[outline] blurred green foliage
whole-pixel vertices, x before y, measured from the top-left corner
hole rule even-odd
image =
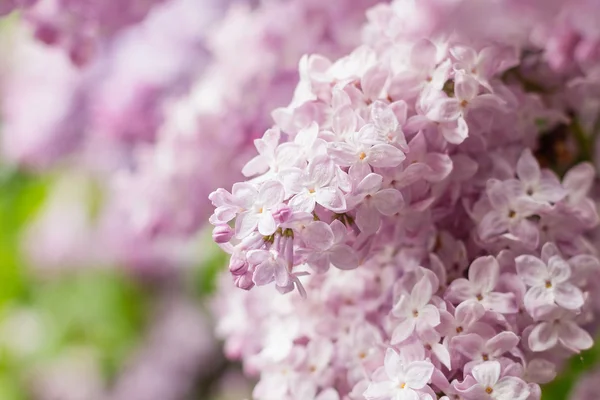
[[[20,254],[20,238],[24,228],[40,208],[52,185],[52,177],[33,176],[23,172],[0,167],[0,400],[26,400],[28,373],[37,365],[54,360],[72,348],[91,349],[98,358],[98,363],[106,378],[110,379],[118,371],[124,360],[138,342],[145,323],[149,300],[146,292],[117,268],[91,268],[56,278],[43,279],[29,274],[24,261]],[[26,315],[34,318],[40,331],[37,335],[31,332],[7,331],[7,326],[20,315]],[[16,351],[8,345],[21,333],[32,334],[31,347],[27,352]]]

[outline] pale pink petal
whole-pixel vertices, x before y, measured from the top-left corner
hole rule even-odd
[[[491,292],[484,296],[482,303],[487,309],[503,314],[512,314],[517,312],[518,308],[514,293],[507,293]]]
[[[246,237],[255,230],[258,224],[259,220],[259,214],[252,212],[247,211],[238,215],[235,222],[235,226],[236,236],[238,239],[242,239]]]
[[[401,358],[399,354],[392,348],[388,348],[385,354],[384,363],[385,371],[389,378],[394,378],[398,377],[403,374],[403,367]]]
[[[494,289],[498,281],[499,275],[499,265],[496,259],[492,256],[478,257],[471,265],[468,272],[469,280],[477,290],[478,290],[482,293],[488,293]]]
[[[559,324],[558,331],[559,340],[564,346],[576,352],[588,349],[592,347],[594,342],[591,336],[584,330],[575,323],[571,321],[566,321]]]
[[[394,189],[385,189],[380,191],[373,195],[371,200],[372,204],[381,214],[389,216],[395,214],[401,209],[404,202],[402,196],[400,192]]]
[[[362,395],[368,400],[378,400],[392,395],[395,384],[391,381],[384,381],[380,382],[370,382],[368,388]]]
[[[477,54],[473,48],[466,46],[457,45],[459,46],[453,46],[450,50],[451,55],[459,62],[461,66],[467,68],[471,69],[475,64],[477,60]]]
[[[520,157],[517,163],[516,169],[517,175],[522,182],[529,183],[535,183],[539,181],[541,176],[541,171],[539,165],[537,161],[534,157],[530,149],[526,148],[523,152]]]
[[[300,193],[304,188],[304,173],[301,169],[297,168],[286,168],[278,173],[278,178],[283,184],[285,189],[289,195]]]
[[[311,248],[319,250],[327,250],[332,246],[334,242],[334,238],[333,233],[330,227],[327,223],[320,221],[314,221],[307,225],[304,229],[302,233],[302,237],[306,245]]]
[[[446,293],[445,297],[450,301],[454,303],[459,303],[465,301],[465,300],[474,298],[475,294],[472,284],[467,280],[463,278],[460,278],[453,281],[450,285]]]
[[[242,170],[242,174],[247,177],[248,177],[264,173],[268,170],[269,166],[267,159],[261,155],[257,155],[245,164]]]
[[[520,278],[529,286],[534,286],[544,284],[549,277],[548,270],[543,261],[532,255],[521,255],[515,259],[517,272]]]
[[[583,306],[584,302],[583,294],[580,289],[573,285],[569,283],[562,283],[554,286],[554,298],[557,304],[562,307],[569,310],[576,310]]]
[[[453,164],[452,160],[449,156],[445,154],[433,153],[428,153],[425,157],[424,161],[431,170],[427,175],[427,179],[433,182],[437,182],[442,180],[449,176],[453,169]]]
[[[552,256],[548,261],[548,266],[549,274],[553,282],[559,283],[564,282],[570,278],[571,274],[571,270],[570,265],[559,256]]]
[[[405,369],[405,377],[407,386],[413,389],[417,389],[418,390],[424,388],[430,380],[434,370],[433,364],[427,361],[414,361],[409,364]]]
[[[317,190],[315,194],[316,194],[316,202],[322,206],[332,211],[337,212],[344,211],[346,208],[346,201],[342,193],[339,189],[332,187],[326,187]]]
[[[542,306],[551,305],[554,303],[554,296],[553,291],[548,290],[545,286],[536,286],[529,289],[526,294],[524,298],[524,302],[525,306],[529,311],[533,310]]]
[[[552,322],[542,322],[534,327],[529,336],[528,340],[528,344],[530,349],[535,352],[539,352],[547,350],[552,348],[557,345],[558,338],[558,334],[557,330]]]
[[[520,340],[518,336],[514,332],[504,331],[489,339],[486,345],[487,349],[496,357],[499,357],[512,350],[517,346]]]
[[[365,73],[361,79],[361,86],[364,94],[366,98],[371,99],[375,99],[379,98],[387,80],[389,75],[388,71],[380,66],[374,66]]]
[[[270,208],[282,202],[285,196],[285,191],[283,185],[278,181],[266,181],[261,187],[258,194],[257,203],[262,205],[266,208]]]
[[[469,131],[469,127],[464,118],[460,117],[455,121],[442,123],[439,128],[445,140],[452,144],[460,144],[468,137]]]
[[[315,196],[307,192],[302,192],[292,197],[288,203],[288,206],[294,211],[304,212],[308,213],[312,213],[316,205],[316,201]]]
[[[380,174],[370,173],[362,179],[358,185],[355,191],[357,195],[364,196],[368,194],[372,194],[377,192],[381,187],[383,180],[383,178]]]
[[[502,234],[508,231],[510,225],[506,213],[497,211],[489,211],[483,218],[480,222],[478,228],[478,233],[481,239],[485,241],[497,237]]]
[[[354,269],[358,267],[358,258],[355,251],[348,245],[343,244],[341,245],[337,245],[332,248],[330,252],[330,261],[336,268],[344,270],[349,270]]]
[[[404,154],[401,150],[394,146],[387,144],[378,144],[371,147],[368,151],[366,160],[371,166],[383,168],[384,167],[396,167],[406,158]]]
[[[238,182],[233,185],[232,190],[233,198],[234,196],[241,208],[249,208],[255,203],[258,196],[258,191],[254,185],[244,182]]]
[[[455,314],[456,322],[465,328],[482,318],[485,313],[485,309],[480,303],[476,302],[463,302],[456,307]]]
[[[411,292],[411,300],[412,306],[419,309],[426,305],[430,301],[433,294],[433,290],[432,285],[430,281],[427,276],[424,276],[416,283]]]
[[[391,341],[392,344],[397,344],[402,342],[408,338],[412,335],[415,329],[416,323],[416,319],[409,315],[409,317],[400,322],[393,331]]]
[[[473,367],[472,373],[473,377],[477,380],[477,382],[485,387],[494,387],[498,381],[500,376],[501,370],[501,366],[499,362],[495,361],[488,361]]]
[[[246,256],[248,262],[253,265],[257,265],[265,261],[269,258],[269,252],[264,250],[249,250]]]
[[[275,281],[277,285],[283,287],[287,286],[290,282],[290,275],[285,265],[283,260],[279,260],[276,265],[274,272],[275,276]]]
[[[273,264],[268,261],[258,265],[254,271],[252,280],[256,285],[260,286],[268,284],[272,282],[274,277],[275,269]]]
[[[356,115],[354,111],[350,105],[346,105],[337,110],[334,114],[332,123],[334,132],[339,135],[346,135],[354,133],[356,129],[357,125],[357,120]]]
[[[309,164],[308,169],[308,178],[310,182],[314,183],[316,187],[322,187],[328,185],[334,177],[336,173],[336,168],[335,164],[332,159],[327,156],[318,156]]]
[[[381,224],[381,214],[374,208],[364,205],[359,207],[357,212],[356,219],[356,223],[360,230],[364,233],[368,234],[375,233],[379,228]]]
[[[435,343],[431,345],[431,350],[433,354],[437,357],[440,362],[450,370],[451,370],[451,357],[448,349],[443,345],[439,343]]]
[[[527,383],[520,379],[515,377],[507,376],[499,380],[493,387],[493,394],[496,399],[525,400],[527,399],[530,393]]]
[[[260,216],[258,222],[258,230],[261,235],[268,236],[272,235],[277,230],[277,224],[271,212],[265,210]]]
[[[425,306],[419,310],[419,318],[418,318],[420,326],[431,327],[437,327],[440,323],[440,313],[438,308],[431,304]]]
[[[484,341],[479,335],[474,333],[470,333],[465,335],[457,336],[452,339],[452,345],[455,346],[456,350],[471,360],[478,359],[481,355],[482,350],[484,345]]]
[[[461,108],[458,100],[454,98],[444,98],[435,100],[426,114],[426,117],[433,121],[438,122],[449,122],[457,120],[461,114]]]
[[[458,71],[455,77],[455,82],[454,89],[456,97],[459,101],[470,101],[476,97],[479,90],[479,83],[473,77],[462,72]]]

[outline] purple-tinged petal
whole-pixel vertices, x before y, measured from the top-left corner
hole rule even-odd
[[[476,293],[474,291],[472,284],[468,280],[463,278],[460,278],[453,281],[450,285],[445,295],[448,300],[454,303],[460,303],[466,300],[470,299],[474,299]]]
[[[517,272],[520,278],[529,286],[535,286],[543,284],[549,277],[548,269],[547,268],[543,261],[532,255],[521,255],[515,259]]]
[[[517,175],[522,182],[527,183],[537,183],[540,179],[541,175],[541,171],[539,165],[537,161],[534,157],[530,149],[526,148],[523,152],[520,157],[517,163],[516,169]]]
[[[545,287],[545,286],[535,286],[530,288],[527,292],[524,298],[524,304],[527,309],[532,315],[534,310],[540,307],[554,304],[554,296],[552,291]]]
[[[341,245],[337,245],[332,248],[330,252],[330,262],[337,268],[343,270],[349,270],[354,269],[358,267],[358,258],[355,251],[348,245],[343,244]]]
[[[263,184],[260,189],[258,194],[257,203],[261,204],[264,208],[270,208],[282,202],[285,196],[285,190],[282,184],[278,181],[268,181]]]
[[[471,265],[468,272],[469,280],[473,285],[476,290],[478,290],[482,293],[487,293],[493,290],[498,282],[499,274],[499,265],[496,259],[492,256],[478,257]]]
[[[403,367],[401,358],[399,354],[392,348],[388,348],[386,351],[384,361],[385,372],[389,378],[395,378],[403,375]]]
[[[455,78],[455,86],[454,84],[456,98],[460,101],[465,101],[469,102],[476,97],[479,90],[479,83],[471,76],[461,72],[457,72]]]
[[[433,364],[428,361],[414,361],[409,364],[405,369],[405,377],[407,386],[413,389],[417,389],[418,390],[424,388],[430,380],[434,370]]]
[[[340,212],[346,210],[346,201],[342,193],[339,189],[332,187],[327,187],[316,190],[316,202],[322,206],[332,211],[336,212]]]
[[[520,379],[516,377],[506,376],[501,379],[494,385],[493,390],[494,398],[498,399],[523,400],[527,400],[530,393],[527,383]]]
[[[501,364],[496,361],[488,361],[473,367],[472,374],[479,384],[481,384],[484,388],[489,387],[494,387],[498,381],[500,376],[501,370]]]
[[[592,338],[589,334],[575,323],[571,321],[566,321],[559,324],[558,333],[559,341],[566,347],[576,352],[582,350],[586,350],[592,347],[594,343]]]
[[[573,285],[569,283],[564,282],[559,284],[554,287],[554,297],[557,304],[562,307],[569,310],[576,310],[583,306],[584,302],[583,294],[580,289]]]
[[[376,144],[368,150],[366,161],[372,166],[381,168],[388,167],[395,167],[399,165],[406,157],[402,151],[394,146],[387,144]]]
[[[334,238],[333,233],[330,227],[327,223],[320,221],[314,221],[307,225],[304,229],[302,233],[302,238],[307,246],[311,248],[323,251],[328,249],[332,246],[334,242]]]
[[[395,328],[392,334],[391,343],[393,344],[397,344],[402,342],[409,338],[413,333],[415,329],[416,325],[416,319],[409,315],[409,317],[400,322]]]
[[[552,256],[548,261],[548,269],[549,275],[553,282],[557,283],[561,283],[566,281],[570,278],[571,274],[571,269],[568,263],[559,256]]]
[[[255,230],[258,224],[259,220],[259,214],[252,212],[247,211],[238,215],[236,219],[235,224],[236,238],[241,239],[246,237]]]
[[[258,230],[261,235],[265,236],[269,236],[273,234],[277,229],[277,224],[271,212],[269,211],[264,211],[260,216],[258,222]]]
[[[454,98],[443,98],[441,99],[435,100],[431,107],[426,114],[427,118],[433,121],[442,123],[443,122],[449,122],[456,121],[460,117],[461,109],[460,105],[458,100]]]
[[[378,192],[372,197],[371,201],[373,206],[382,214],[388,216],[392,215],[398,212],[402,207],[404,202],[401,194],[398,190],[392,189],[385,189]]]
[[[520,339],[514,332],[504,331],[489,339],[486,345],[487,349],[496,357],[500,357],[506,353],[512,351],[519,343]]]
[[[535,326],[529,335],[528,344],[530,349],[535,352],[539,352],[547,350],[555,347],[558,341],[558,334],[557,330],[552,322],[542,322]]]

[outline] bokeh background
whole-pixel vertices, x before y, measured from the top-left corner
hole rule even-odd
[[[162,1],[40,1],[32,7],[25,1],[0,0],[0,68],[1,134],[0,177],[0,400],[240,400],[251,397],[252,378],[244,378],[240,365],[225,359],[214,318],[214,292],[223,279],[221,273],[226,267],[226,256],[213,244],[207,222],[210,206],[207,196],[215,187],[231,185],[252,153],[252,143],[271,123],[269,111],[288,102],[297,79],[297,63],[305,52],[320,52],[332,56],[342,54],[358,43],[358,32],[366,9],[376,1],[356,0],[351,14],[341,11],[343,0],[319,1],[166,0]],[[579,381],[600,364],[600,346],[578,355],[544,393],[544,400],[567,399]]]

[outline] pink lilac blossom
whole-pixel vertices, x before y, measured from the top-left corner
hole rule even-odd
[[[7,89],[4,93],[13,100],[4,102],[3,150],[9,161],[40,170],[52,166],[92,170],[101,184],[105,203],[91,230],[88,242],[100,240],[113,246],[103,254],[116,254],[116,262],[137,265],[146,270],[151,266],[181,263],[180,248],[196,240],[196,233],[205,223],[210,210],[209,193],[221,184],[228,184],[241,177],[239,170],[251,156],[252,142],[271,122],[269,111],[285,104],[299,79],[294,72],[301,54],[316,50],[336,57],[348,51],[358,43],[365,10],[376,0],[363,0],[345,8],[345,1],[322,2],[312,0],[269,2],[255,6],[240,1],[228,8],[229,2],[218,1],[174,0],[158,6],[142,22],[116,33],[110,45],[86,67],[77,69],[57,47],[46,48],[26,38],[27,46],[17,46],[17,52],[26,54],[13,60],[4,80]],[[30,237],[31,243],[52,241],[52,226],[38,226],[43,238]],[[43,254],[32,246],[37,261],[58,259],[68,255]],[[42,118],[32,117],[27,108],[36,102],[43,111]],[[248,52],[245,63],[239,63],[240,48]],[[49,85],[53,90],[32,91],[41,84]],[[53,75],[41,70],[44,61],[56,61],[46,67]],[[345,246],[340,245],[337,252],[326,250],[339,258]],[[80,259],[80,253],[71,258]]]
[[[214,239],[231,256],[229,268],[234,284],[225,282],[215,308],[220,321],[217,331],[224,339],[227,356],[242,360],[247,373],[260,379],[253,393],[256,400],[307,399],[379,400],[456,399],[541,399],[540,383],[550,382],[567,357],[593,346],[590,329],[599,307],[592,276],[600,271],[600,263],[589,237],[598,226],[598,215],[590,191],[595,169],[588,163],[571,164],[562,178],[535,159],[540,141],[554,129],[570,130],[578,123],[580,109],[568,97],[570,83],[586,78],[586,70],[557,68],[552,47],[541,49],[520,17],[511,24],[512,15],[520,10],[545,23],[557,16],[528,8],[537,2],[502,2],[467,10],[472,1],[439,2],[398,0],[369,9],[363,45],[335,61],[314,53],[303,57],[299,64],[300,80],[290,105],[273,110],[275,125],[254,143],[259,154],[241,170],[248,179],[212,192]],[[457,30],[444,12],[498,12],[490,27],[460,19],[467,26]],[[550,3],[564,12],[574,12],[584,2]],[[549,75],[546,86],[529,79],[535,71]],[[508,26],[505,32],[495,31],[497,21]],[[598,93],[586,93],[586,100],[597,101]],[[324,349],[315,357],[314,347]]]

